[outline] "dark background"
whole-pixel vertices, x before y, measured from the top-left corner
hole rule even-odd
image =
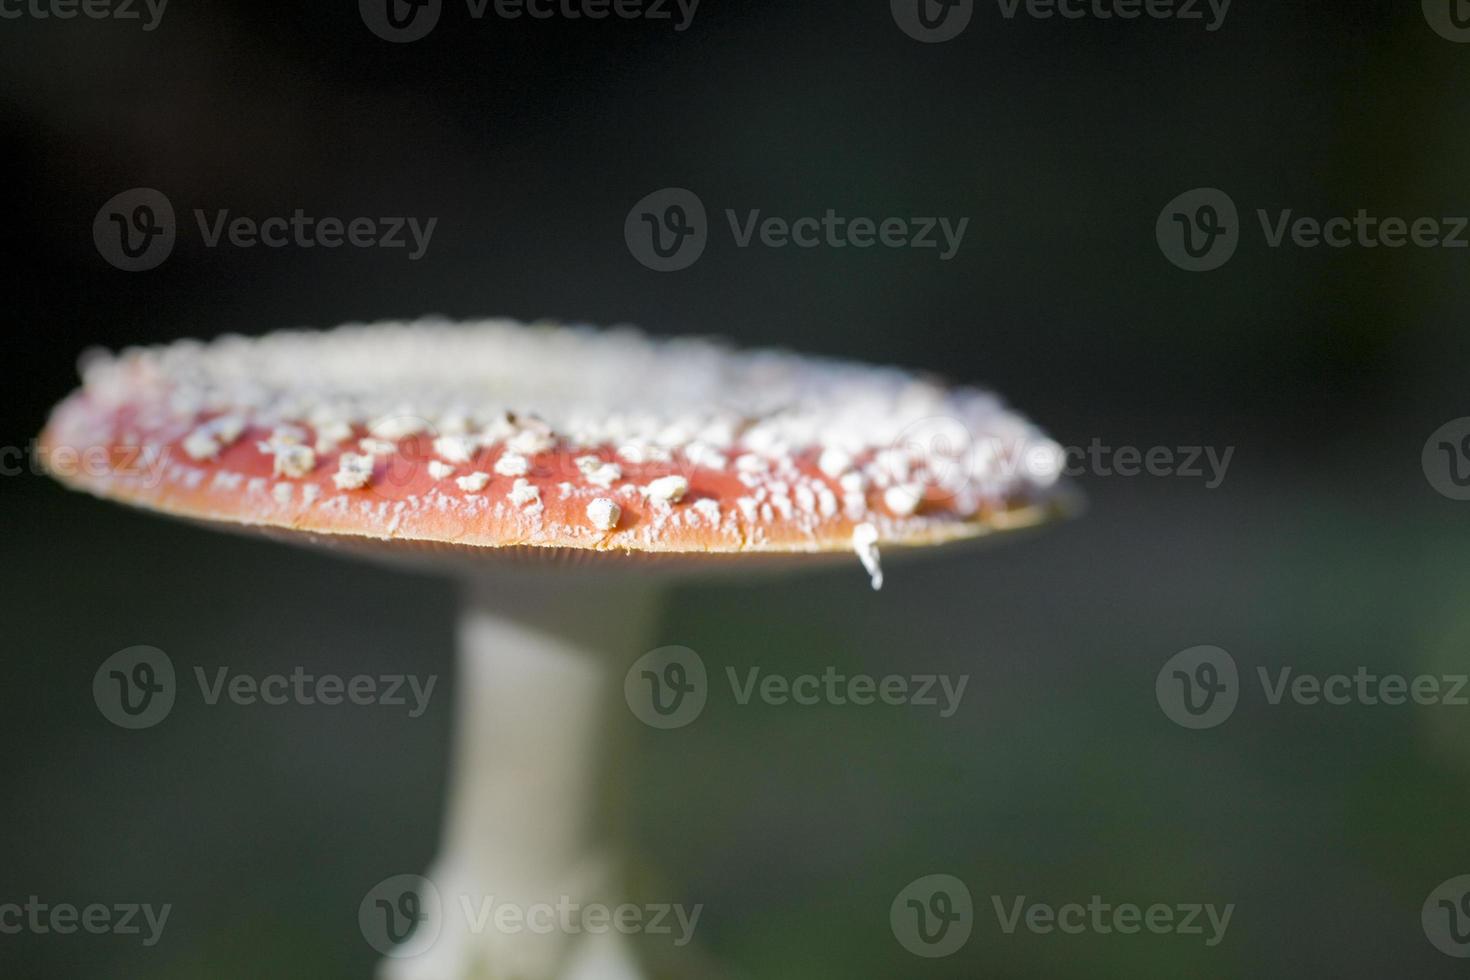
[[[1424,440],[1466,409],[1470,251],[1267,248],[1253,209],[1414,217],[1470,214],[1470,48],[1434,34],[1416,3],[1290,4],[1237,0],[1217,33],[1197,23],[1006,20],[987,2],[955,41],[920,45],[898,29],[885,2],[702,3],[688,31],[649,21],[474,21],[452,0],[429,38],[397,46],[370,34],[352,4],[174,3],[155,32],[117,21],[0,20],[0,103],[9,199],[0,229],[7,358],[3,444],[23,448],[72,385],[81,349],[432,313],[621,323],[907,365],[998,388],[1066,444],[1236,447],[1226,481],[1085,475],[1086,518],[999,548],[898,566],[875,595],[856,565],[800,578],[680,586],[653,640],[696,648],[714,669],[969,673],[967,699],[954,719],[903,709],[737,707],[720,698],[688,730],[639,733],[635,824],[640,850],[680,900],[707,906],[697,937],[712,957],[748,977],[1450,976],[1461,969],[1423,936],[1419,907],[1438,882],[1469,870],[1470,707],[1270,707],[1249,692],[1226,725],[1198,733],[1171,724],[1154,701],[1154,674],[1179,649],[1217,643],[1242,667],[1445,674],[1470,670],[1466,507],[1435,492],[1420,468]],[[435,845],[450,699],[417,720],[371,709],[180,707],[159,728],[128,734],[105,722],[89,698],[92,672],[115,649],[151,643],[185,666],[442,674],[448,695],[455,596],[449,583],[172,524],[82,497],[24,472],[2,482],[7,683],[1,686],[0,901],[173,903],[165,940],[151,950],[126,937],[0,936],[0,974],[9,977],[342,977],[367,975],[375,958],[356,927],[357,901],[381,877],[425,867]],[[1114,901],[1236,903],[1221,946],[1177,936],[1003,936],[989,913],[989,894],[1084,902],[1097,892]],[[735,249],[722,225],[724,207],[781,215],[970,216],[965,244],[952,262],[926,250]],[[428,255],[411,263],[401,251],[202,247],[194,207],[249,215],[438,216]],[[1190,275],[1166,262],[1153,235],[1164,202],[1197,185],[1225,188],[1248,220],[1240,252],[1220,271]],[[621,233],[632,202],[666,185],[698,192],[719,227],[692,269],[659,275],[633,261]],[[976,936],[953,958],[921,961],[888,930],[888,902],[914,877],[957,874],[977,897]],[[162,190],[180,213],[180,242],[163,266],[140,274],[112,269],[93,248],[92,219],[106,199],[138,185]]]

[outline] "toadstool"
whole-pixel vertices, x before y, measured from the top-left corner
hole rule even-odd
[[[956,542],[1044,521],[1063,505],[1060,449],[991,394],[897,370],[768,350],[740,351],[703,339],[651,339],[633,330],[426,320],[178,343],[83,358],[83,385],[56,408],[40,441],[46,449],[104,447],[114,466],[55,476],[74,488],[157,512],[211,524],[434,562],[465,582],[451,779],[439,855],[429,875],[450,911],[462,896],[526,902],[616,897],[619,849],[598,809],[605,731],[619,720],[608,704],[627,664],[646,644],[661,583],[693,569],[856,555],[876,589],[883,583],[879,552]],[[385,961],[390,977],[640,977],[617,931],[527,945],[489,929],[476,933],[447,911],[433,946],[416,957]],[[141,455],[159,466],[127,465]]]

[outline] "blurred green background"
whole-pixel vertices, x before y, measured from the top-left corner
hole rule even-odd
[[[351,5],[170,7],[153,32],[120,21],[0,21],[0,106],[10,202],[0,233],[9,324],[3,444],[23,448],[71,386],[83,348],[431,313],[617,322],[924,368],[997,388],[1067,445],[1235,447],[1226,481],[1085,475],[1086,517],[998,547],[894,565],[876,595],[855,563],[804,577],[679,584],[649,644],[693,647],[712,669],[968,674],[964,706],[949,720],[916,708],[744,706],[718,696],[688,729],[637,732],[635,839],[664,896],[705,906],[697,940],[737,977],[1435,977],[1464,973],[1424,937],[1419,907],[1438,882],[1470,871],[1470,707],[1270,706],[1251,682],[1229,721],[1205,732],[1176,727],[1155,702],[1155,674],[1176,651],[1214,643],[1254,670],[1455,674],[1470,671],[1470,506],[1435,492],[1419,463],[1431,432],[1468,414],[1470,251],[1267,248],[1253,211],[1418,217],[1470,214],[1470,48],[1434,34],[1417,4],[1235,4],[1219,31],[1174,21],[1008,20],[983,3],[960,38],[922,45],[899,31],[886,3],[705,3],[683,33],[653,22],[474,21],[452,3],[429,38],[395,46],[372,35]],[[5,481],[0,603],[11,631],[0,711],[10,737],[1,758],[0,901],[173,903],[165,940],[148,949],[131,937],[0,935],[0,976],[29,978],[362,977],[376,959],[357,928],[357,902],[382,877],[425,868],[435,846],[449,725],[455,592],[449,582],[185,527],[86,499],[26,472]],[[188,667],[442,675],[440,692],[423,718],[369,709],[207,707],[190,697],[157,729],[124,733],[97,712],[91,676],[111,652],[149,643]],[[961,252],[737,249],[722,233],[691,269],[659,275],[633,261],[621,233],[632,202],[666,185],[692,188],[712,212],[970,216]],[[106,199],[136,185],[160,188],[180,211],[438,216],[430,252],[204,248],[191,226],[161,268],[132,275],[107,266],[92,244],[92,218]],[[1002,934],[988,896],[1086,902],[1094,893],[1116,902],[1235,902],[1227,939],[1215,948],[1186,936]],[[1166,262],[1153,235],[1164,202],[1198,185],[1226,189],[1247,219],[1240,251],[1219,271],[1189,275]],[[951,958],[914,958],[889,930],[889,903],[910,880],[937,872],[961,877],[977,899],[975,935]]]

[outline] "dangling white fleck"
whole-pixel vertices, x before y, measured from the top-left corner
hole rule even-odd
[[[617,503],[609,498],[596,498],[586,505],[586,513],[593,526],[600,530],[607,531],[616,527],[621,515],[621,509]]]
[[[339,459],[339,467],[333,478],[335,484],[339,489],[346,490],[358,489],[367,485],[371,478],[373,470],[373,456],[350,453],[343,453]]]
[[[863,566],[870,575],[872,587],[875,591],[881,589],[883,584],[883,573],[881,568],[879,551],[877,544],[879,535],[877,529],[873,524],[865,522],[855,526],[853,530],[852,541],[856,553]]]
[[[470,493],[478,493],[484,490],[490,481],[490,474],[478,471],[457,479],[456,483],[463,492]]]

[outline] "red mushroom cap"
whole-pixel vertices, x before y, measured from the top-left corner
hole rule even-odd
[[[491,321],[469,324],[420,321],[178,343],[86,358],[83,385],[56,408],[40,442],[51,473],[72,487],[171,515],[269,530],[355,537],[398,545],[433,543],[480,550],[532,548],[671,555],[826,552],[941,543],[1039,522],[1059,509],[1061,450],[988,392],[948,387],[913,373],[774,351],[736,351],[708,340],[655,340],[628,329],[608,331]],[[57,465],[69,451],[93,465]]]

